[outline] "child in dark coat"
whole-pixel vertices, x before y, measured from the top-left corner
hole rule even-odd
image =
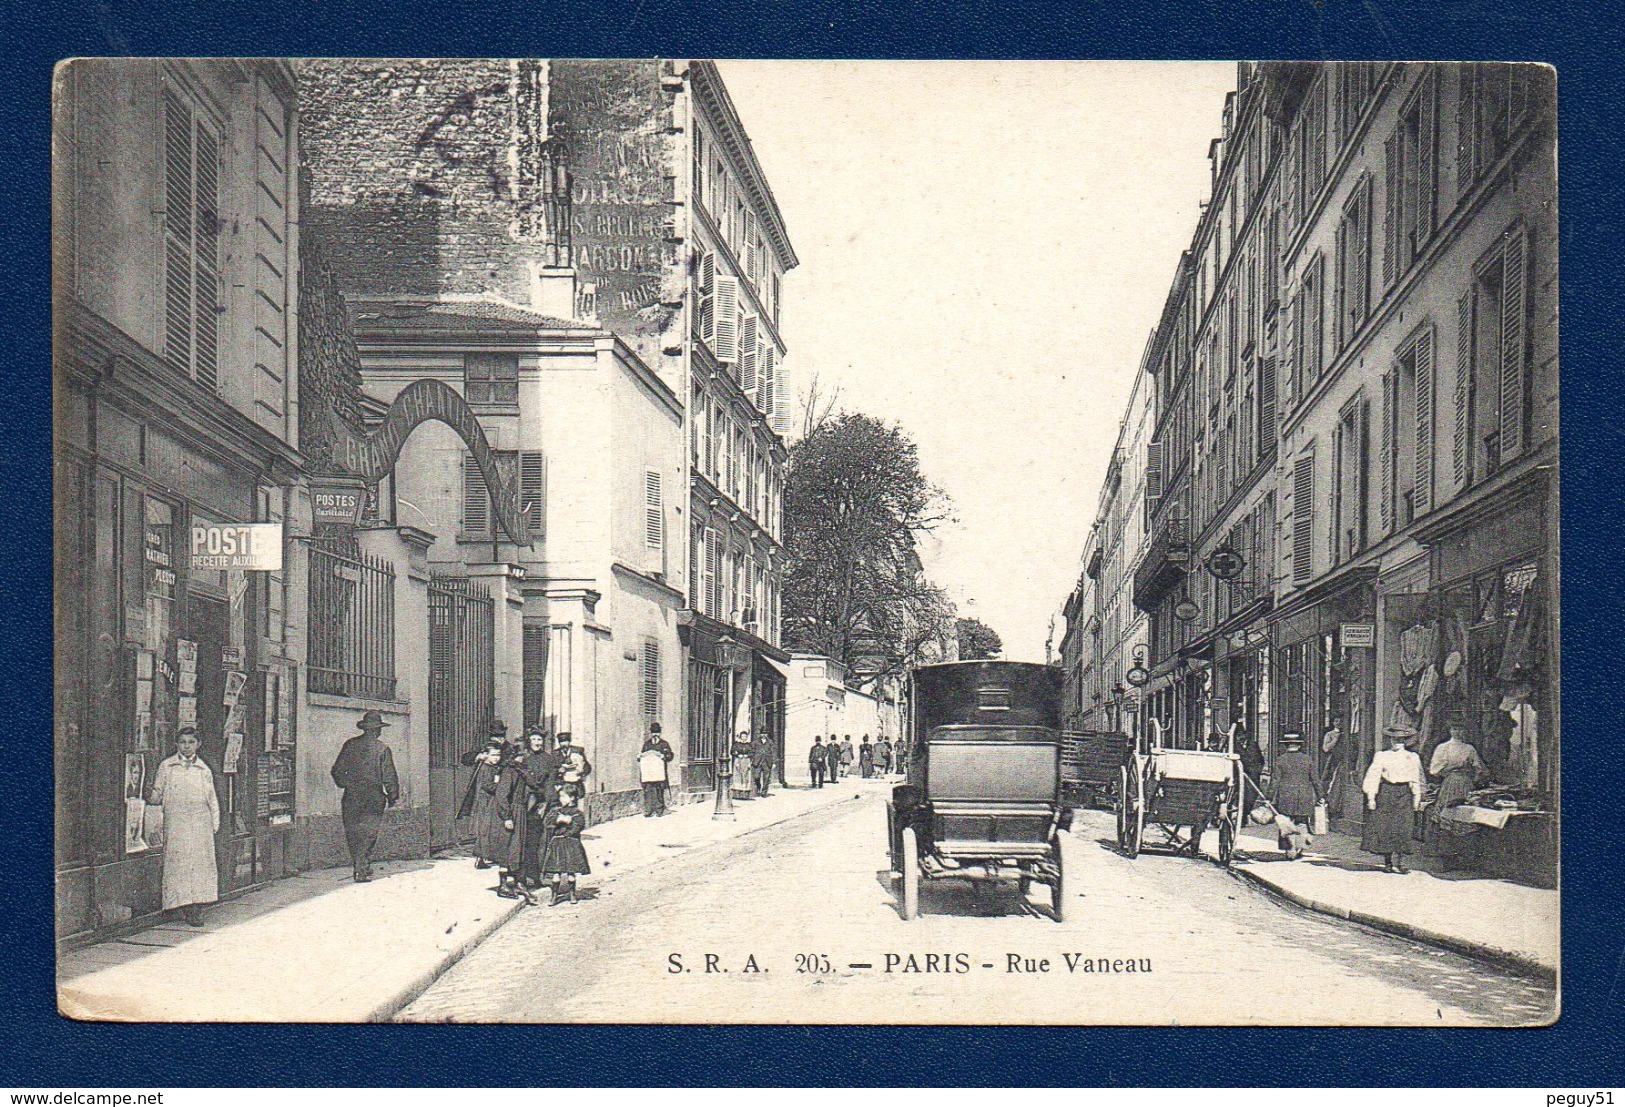
[[[551,883],[553,892],[552,904],[556,905],[567,896],[573,903],[578,900],[576,875],[590,873],[590,866],[580,837],[586,825],[586,816],[579,803],[579,790],[574,784],[566,783],[559,787],[559,803],[552,815],[545,864],[546,880]]]

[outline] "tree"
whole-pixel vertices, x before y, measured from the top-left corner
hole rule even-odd
[[[971,617],[961,617],[956,620],[956,626],[960,660],[978,660],[994,658],[1003,651],[1002,639],[998,633],[978,619]]]
[[[784,499],[786,567],[782,605],[785,640],[789,648],[824,654],[870,676],[902,667],[928,653],[933,645],[952,640],[952,609],[945,596],[926,579],[916,547],[916,537],[947,518],[948,500],[920,474],[916,446],[900,429],[865,415],[846,414],[820,419],[791,450]]]

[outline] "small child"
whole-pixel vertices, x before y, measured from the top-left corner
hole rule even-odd
[[[547,879],[553,887],[552,905],[557,905],[567,896],[573,903],[578,901],[576,875],[590,873],[590,866],[580,838],[586,824],[586,817],[578,802],[579,790],[575,784],[565,783],[559,787],[559,805],[554,814],[544,867]]]

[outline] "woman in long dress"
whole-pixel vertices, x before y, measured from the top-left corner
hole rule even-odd
[[[1407,873],[1403,855],[1414,850],[1416,812],[1420,810],[1423,793],[1423,771],[1419,757],[1407,747],[1416,737],[1415,729],[1404,725],[1390,725],[1385,731],[1392,747],[1376,754],[1363,780],[1363,786],[1368,808],[1362,830],[1362,849],[1385,856],[1385,871]]]
[[[199,742],[195,729],[187,726],[178,734],[177,753],[161,762],[155,775],[150,802],[163,808],[164,846],[162,881],[162,905],[165,910],[180,909],[189,925],[202,927],[204,905],[218,901],[218,872],[214,841],[220,825],[220,808],[211,768],[198,756]]]

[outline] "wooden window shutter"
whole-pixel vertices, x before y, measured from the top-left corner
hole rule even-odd
[[[695,334],[703,341],[714,344],[715,338],[715,255],[706,251],[698,258],[698,276],[696,292]]]
[[[1277,404],[1277,358],[1269,357],[1259,361],[1259,418],[1258,433],[1260,454],[1268,452],[1273,445],[1276,434]]]
[[[464,453],[463,458],[463,535],[472,538],[489,538],[491,531],[491,515],[489,494],[484,478],[472,453]]]
[[[545,455],[539,451],[521,451],[519,456],[520,472],[521,513],[524,518],[529,538],[533,541],[545,534]]]
[[[1331,498],[1329,526],[1331,565],[1341,564],[1346,552],[1348,528],[1345,512],[1351,505],[1345,503],[1344,483],[1348,475],[1348,468],[1346,454],[1349,450],[1347,412],[1341,414],[1333,434],[1331,456],[1332,469],[1331,478]]]
[[[1297,339],[1302,307],[1301,289],[1291,294],[1280,317],[1281,330],[1279,343],[1281,354],[1279,376],[1280,410],[1287,413],[1294,407],[1298,393],[1298,382],[1300,378],[1298,343]]]
[[[219,372],[218,349],[219,312],[219,145],[214,135],[199,122],[196,128],[194,244],[195,260],[195,374],[199,382],[212,390],[218,387]]]
[[[1433,75],[1430,71],[1424,75],[1420,83],[1418,107],[1418,148],[1416,152],[1416,206],[1413,210],[1415,222],[1414,252],[1420,253],[1422,246],[1430,239],[1435,226],[1437,182],[1437,102],[1436,85]]]
[[[716,279],[714,336],[713,352],[721,362],[734,363],[739,359],[739,310],[738,279],[719,275]]]
[[[1397,393],[1400,376],[1396,369],[1383,375],[1381,379],[1381,427],[1380,450],[1379,525],[1381,534],[1385,536],[1392,531],[1396,515],[1394,508],[1399,405],[1400,399]]]
[[[540,722],[545,709],[545,694],[548,651],[549,626],[545,623],[525,622],[522,627],[522,725],[527,726]]]
[[[649,721],[658,720],[660,709],[660,649],[658,641],[652,638],[645,638],[642,644],[641,657],[641,705],[644,718]]]
[[[1293,532],[1292,565],[1294,582],[1304,582],[1312,575],[1313,531],[1314,455],[1310,451],[1295,461],[1293,487]]]
[[[1508,233],[1504,245],[1500,313],[1499,462],[1505,464],[1521,454],[1525,446],[1526,382],[1525,361],[1527,258],[1525,232],[1521,226]]]
[[[1395,129],[1385,142],[1385,201],[1382,279],[1385,288],[1392,285],[1402,271],[1399,264],[1401,211],[1401,136],[1403,121],[1395,124]]]
[[[767,416],[770,427],[776,428],[777,373],[776,350],[770,341],[761,345],[758,356],[761,364],[761,385],[758,397],[758,407]]]
[[[1434,483],[1436,427],[1435,376],[1433,333],[1430,328],[1419,336],[1414,349],[1414,420],[1415,448],[1411,518],[1417,518],[1432,509]],[[1398,417],[1396,401],[1395,429],[1397,438]],[[1396,378],[1395,388],[1397,401],[1398,382]]]
[[[1373,202],[1371,178],[1367,177],[1358,185],[1355,224],[1352,232],[1354,236],[1353,250],[1354,272],[1353,322],[1349,337],[1370,314],[1372,268],[1371,263]]]
[[[164,232],[165,254],[165,360],[177,371],[190,375],[192,356],[192,236],[193,230],[192,131],[191,112],[177,96],[167,91],[163,95],[165,190]]]
[[[1454,413],[1453,469],[1455,487],[1459,492],[1467,487],[1471,478],[1470,457],[1472,383],[1474,356],[1474,343],[1475,293],[1471,289],[1459,302],[1458,314],[1459,318]],[[1418,487],[1418,514],[1422,514],[1423,490],[1419,478]],[[1420,395],[1420,370],[1418,376],[1418,390]],[[1424,502],[1431,504],[1431,495]],[[1431,492],[1431,484],[1426,491]]]
[[[1154,510],[1157,502],[1163,497],[1163,444],[1159,440],[1148,443],[1145,477],[1145,497]]]
[[[705,533],[705,613],[716,618],[719,608],[719,597],[718,592],[721,575],[721,553],[716,530],[708,527]]]
[[[665,542],[665,523],[662,473],[656,469],[647,469],[645,473],[644,488],[645,496],[644,545],[649,550],[663,550]]]
[[[744,314],[741,318],[739,333],[739,356],[738,367],[739,381],[744,391],[754,402],[758,383],[758,343],[757,316]]]

